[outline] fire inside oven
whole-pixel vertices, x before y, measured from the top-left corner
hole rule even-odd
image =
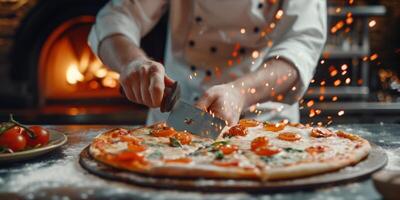
[[[94,55],[88,46],[87,39],[91,27],[95,20],[94,16],[80,16],[67,20],[54,29],[44,43],[40,53],[39,62],[39,68],[38,79],[41,97],[45,99],[75,99],[103,97],[114,97],[119,96],[119,83],[118,85],[119,74],[111,70],[102,63],[99,58]]]

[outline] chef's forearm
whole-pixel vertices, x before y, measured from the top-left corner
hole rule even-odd
[[[99,48],[99,56],[102,62],[114,70],[120,72],[122,71],[122,68],[126,66],[134,60],[139,59],[148,59],[145,53],[136,45],[129,39],[123,35],[113,35],[106,38],[100,43]]]
[[[264,64],[257,70],[234,81],[233,84],[235,88],[239,88],[245,99],[243,107],[244,109],[248,107],[257,103],[261,103],[267,101],[281,101],[287,92],[292,92],[291,90],[298,80],[299,79],[297,69],[290,63],[282,59],[271,59]]]

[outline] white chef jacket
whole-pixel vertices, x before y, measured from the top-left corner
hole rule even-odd
[[[98,54],[98,47],[101,41],[114,34],[123,34],[139,47],[141,38],[151,30],[169,7],[169,24],[165,57],[166,73],[172,78],[180,82],[182,91],[182,98],[189,102],[194,103],[210,86],[229,82],[261,67],[265,60],[279,56],[291,62],[296,68],[300,77],[294,88],[286,94],[284,100],[280,102],[261,102],[256,105],[256,110],[246,111],[242,114],[247,118],[255,118],[261,120],[273,120],[288,119],[294,122],[299,121],[298,101],[306,90],[312,77],[326,39],[326,0],[320,0],[227,0],[111,0],[98,14],[89,36],[89,44],[94,52]],[[168,113],[162,113],[157,109],[150,109],[147,124],[166,120]]]

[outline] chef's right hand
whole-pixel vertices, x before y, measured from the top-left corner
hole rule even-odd
[[[127,98],[131,101],[138,104],[142,104],[152,108],[160,107],[161,102],[164,95],[164,91],[165,87],[172,85],[174,81],[166,75],[164,67],[161,63],[146,59],[140,59],[132,62],[127,66],[122,69],[120,73],[120,82]]]

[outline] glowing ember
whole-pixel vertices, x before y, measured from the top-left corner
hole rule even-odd
[[[253,51],[252,53],[252,57],[255,59],[259,57],[259,52],[257,51]]]
[[[375,53],[370,56],[370,60],[373,61],[377,59],[378,58],[378,54]]]
[[[276,19],[281,19],[283,15],[283,10],[278,10],[275,16]]]
[[[339,86],[341,84],[341,80],[339,79],[338,79],[334,81],[334,86]]]
[[[347,64],[343,64],[341,67],[341,71],[342,70],[344,71],[348,69],[348,65]]]
[[[344,111],[342,110],[338,112],[338,116],[340,116],[344,115]]]
[[[314,105],[314,101],[312,100],[311,100],[307,102],[307,107],[312,107]]]
[[[346,78],[345,81],[346,84],[350,84],[351,80],[350,78]]]
[[[245,34],[246,33],[246,29],[242,28],[240,29],[240,33]]]
[[[338,97],[337,96],[333,96],[332,99],[332,101],[337,101],[338,99]]]
[[[371,20],[368,24],[370,28],[374,27],[376,25],[376,21],[375,20]]]

